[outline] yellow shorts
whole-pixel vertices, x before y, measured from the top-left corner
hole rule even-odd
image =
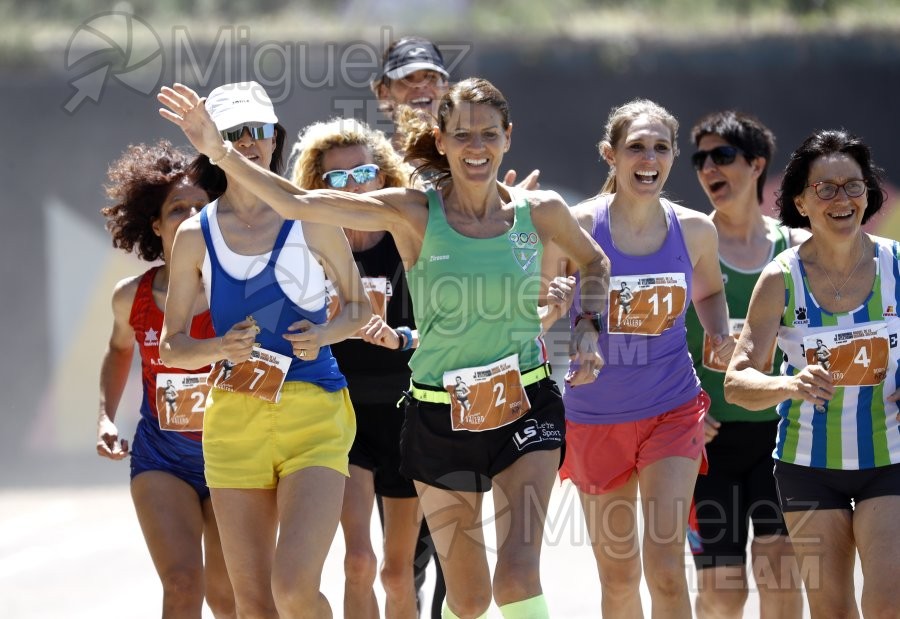
[[[301,469],[314,466],[327,467],[348,476],[348,454],[356,432],[355,416],[347,389],[329,392],[316,385],[305,382],[285,382],[279,404],[273,404],[253,397],[212,388],[208,397],[203,430],[203,449],[207,485],[211,488],[267,489],[276,487],[279,479]]]

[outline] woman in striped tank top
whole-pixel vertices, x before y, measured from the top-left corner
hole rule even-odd
[[[894,575],[900,565],[900,542],[892,527],[900,506],[900,427],[898,421],[897,306],[900,301],[900,243],[864,233],[862,227],[884,204],[879,170],[872,161],[870,150],[861,139],[842,130],[814,132],[791,156],[783,178],[778,202],[781,220],[786,226],[809,228],[812,238],[778,256],[763,272],[753,294],[744,328],[726,376],[725,393],[728,401],[755,411],[776,405],[780,419],[774,454],[779,498],[798,559],[813,617],[858,616],[854,588],[854,556],[860,554],[865,583],[861,598],[864,616],[895,616]],[[776,341],[785,355],[780,377],[765,374],[766,353]]]

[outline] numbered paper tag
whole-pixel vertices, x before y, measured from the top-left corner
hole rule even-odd
[[[215,364],[209,375],[209,382],[217,388],[222,390],[249,395],[269,402],[276,403],[280,400],[281,390],[291,363],[292,358],[260,347],[254,347],[250,360],[238,364],[234,364],[226,360],[222,360]]]
[[[208,374],[175,374],[159,373],[156,379],[156,407],[158,414],[159,425],[162,430],[184,432],[203,431],[203,418],[209,386],[207,382]]]
[[[614,334],[636,334],[656,336],[673,326],[676,319],[686,308],[687,287],[684,273],[663,273],[655,274],[610,277],[609,322],[609,333]]]
[[[890,342],[887,327],[882,325],[852,327],[842,330],[827,331],[804,337],[803,344],[806,361],[810,365],[820,365],[831,373],[834,384],[840,386],[859,386],[880,384],[885,379],[889,361]]]
[[[451,417],[453,430],[483,431],[501,427],[518,419],[530,410],[530,403],[521,382],[521,376],[518,363],[518,356],[514,354],[487,366],[461,369],[445,372],[443,376],[443,383],[451,398]]]
[[[703,346],[703,367],[709,370],[723,373],[727,370],[728,364],[719,359],[714,350],[712,344],[712,339],[704,331]],[[736,342],[739,337],[746,319],[729,319],[729,330]],[[776,350],[776,343],[773,342],[768,358],[769,360],[764,372],[771,373],[774,368],[774,362]]]
[[[377,315],[386,321],[387,304],[392,295],[392,286],[386,277],[362,277],[362,282],[372,305],[373,314]],[[337,316],[341,308],[340,300],[334,287],[330,280],[326,280],[327,310],[327,320],[331,321]],[[359,335],[354,335],[350,338],[359,338]]]

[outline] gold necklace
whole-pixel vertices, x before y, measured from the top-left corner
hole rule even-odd
[[[834,299],[839,301],[842,297],[841,292],[846,285],[853,276],[861,263],[862,263],[866,253],[863,245],[865,241],[861,238],[861,254],[855,266],[840,287],[836,287],[830,277],[827,270],[823,266],[819,266],[825,274],[827,279],[832,287],[834,292]]]

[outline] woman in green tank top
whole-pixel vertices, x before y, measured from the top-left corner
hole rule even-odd
[[[513,189],[497,182],[497,173],[512,136],[508,105],[500,92],[486,80],[473,78],[458,83],[442,98],[435,128],[414,114],[405,119],[406,159],[422,163],[416,170],[431,176],[435,189],[428,191],[394,188],[358,195],[329,190],[305,191],[249,162],[218,134],[196,93],[182,84],[161,90],[162,115],[182,128],[196,148],[285,217],[369,231],[386,230],[392,234],[409,275],[421,343],[412,360],[414,382],[402,438],[403,472],[414,479],[448,584],[444,617],[483,616],[493,599],[505,616],[549,617],[539,575],[542,530],[566,429],[560,395],[549,375],[542,343],[538,299],[547,290],[541,270],[542,247],[551,241],[579,267],[582,276],[581,305],[588,320],[580,320],[571,333],[573,356],[581,368],[569,378],[571,386],[592,382],[604,364],[597,347],[597,318],[608,290],[609,262],[599,246],[581,230],[563,200],[555,193]],[[498,541],[498,557],[492,583],[482,529],[481,505],[483,492],[493,487],[495,505],[503,505],[506,535]],[[513,417],[482,426],[499,410]],[[491,380],[487,394],[467,383]]]

